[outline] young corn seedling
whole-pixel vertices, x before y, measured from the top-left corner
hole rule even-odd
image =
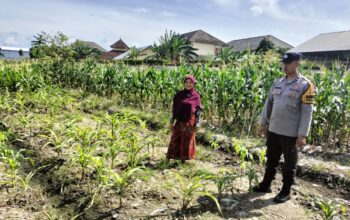
[[[21,160],[28,159],[24,157],[22,153],[26,151],[23,149],[20,150],[16,152],[15,151],[11,149],[3,148],[2,150],[0,159],[4,162],[5,166],[5,171],[11,178],[14,183],[18,170],[21,164]]]
[[[49,129],[50,134],[48,135],[40,135],[43,137],[47,139],[47,141],[44,145],[43,147],[52,147],[55,152],[57,152],[57,156],[60,157],[63,149],[67,147],[68,147],[68,143],[72,140],[70,139],[71,138],[67,139],[64,133],[58,133],[51,129]]]
[[[266,154],[266,148],[263,149],[262,148],[259,152],[259,156],[258,154],[259,158],[259,165],[262,166],[265,164],[267,159]]]
[[[140,145],[137,133],[132,133],[132,136],[130,137],[129,138],[127,150],[127,164],[130,168],[134,168],[138,166],[148,155],[143,153],[142,150],[146,147],[141,145]]]
[[[93,160],[92,161],[93,157],[94,148],[87,148],[87,147],[80,144],[77,144],[77,146],[71,157],[71,163],[74,164],[78,164],[80,165],[81,175],[80,181],[84,180],[86,171],[89,167],[91,167]]]
[[[217,150],[219,147],[219,145],[217,141],[215,140],[211,140],[210,143],[210,148],[214,150]]]
[[[339,204],[336,204],[333,200],[329,199],[329,200],[320,199],[316,199],[316,203],[320,208],[322,212],[322,216],[323,220],[331,220],[340,212],[345,212],[344,207]]]
[[[259,184],[258,178],[257,174],[255,170],[252,162],[250,162],[248,168],[248,172],[247,176],[248,174],[249,188],[249,192],[251,193],[253,189],[254,186]]]
[[[151,148],[152,150],[152,154],[154,154],[155,148],[161,144],[161,138],[155,135],[149,135],[146,139],[146,143],[148,151],[149,153]]]
[[[92,157],[94,171],[95,169],[97,176],[97,181],[98,185],[97,186],[99,194],[102,191],[103,187],[108,185],[108,180],[109,176],[108,175],[108,171],[105,167],[105,158],[103,157]]]
[[[181,196],[182,200],[182,210],[186,210],[196,196],[206,196],[210,198],[210,199],[214,201],[220,213],[222,214],[220,205],[217,199],[212,194],[205,190],[205,186],[202,182],[204,177],[196,175],[192,177],[187,181],[185,181],[183,177],[179,174],[176,175],[178,182],[179,183],[168,183],[168,187],[173,189],[178,192]]]
[[[218,194],[218,199],[220,200],[222,197],[223,192],[230,190],[233,191],[233,183],[239,176],[235,174],[228,173],[223,171],[221,171],[216,175],[214,175],[212,179],[215,184],[217,188]]]
[[[136,173],[141,171],[141,169],[139,168],[133,168],[122,172],[121,174],[116,173],[111,170],[109,170],[109,179],[108,183],[115,191],[119,198],[119,207],[120,209],[123,205],[123,199],[126,195],[130,186],[132,183],[136,178]]]

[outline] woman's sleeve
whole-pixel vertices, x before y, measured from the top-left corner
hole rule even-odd
[[[175,106],[175,102],[176,94],[173,99],[172,110],[172,111],[170,115],[170,123],[173,124],[175,120],[174,117]]]
[[[195,126],[198,127],[200,126],[200,120],[201,110],[202,110],[201,106],[197,106],[196,108],[195,115]]]

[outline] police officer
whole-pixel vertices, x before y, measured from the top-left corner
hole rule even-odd
[[[267,159],[266,168],[263,180],[258,186],[254,187],[253,191],[263,193],[267,193],[271,192],[271,183],[275,176],[277,167],[282,153],[284,157],[284,164],[282,169],[283,181],[283,186],[279,194],[274,198],[274,202],[278,203],[282,203],[290,199],[290,190],[294,180],[298,156],[298,152],[306,143],[306,137],[308,136],[312,115],[315,91],[313,83],[299,73],[298,68],[300,64],[301,55],[296,53],[285,53],[282,60],[285,76],[275,81],[271,88],[269,95],[266,100],[259,122],[260,127],[259,132],[262,137],[267,136]]]

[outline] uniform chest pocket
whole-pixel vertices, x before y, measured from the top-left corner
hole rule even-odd
[[[281,99],[281,95],[282,91],[281,88],[277,87],[275,87],[272,92],[273,97],[274,101],[274,103],[276,103],[280,101]]]
[[[285,99],[284,97],[285,103],[286,105],[292,107],[296,107],[298,103],[298,93],[296,92],[291,91],[287,93]]]

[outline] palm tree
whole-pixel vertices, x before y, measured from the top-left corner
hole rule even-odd
[[[35,40],[31,41],[30,56],[32,58],[37,58],[45,56],[45,52],[48,47],[49,41],[49,35],[44,32],[40,32],[37,36],[34,36]]]
[[[75,42],[71,45],[73,50],[74,50],[74,56],[76,60],[79,60],[84,59],[89,57],[93,57],[96,58],[100,56],[101,54],[101,53],[98,49],[94,48],[91,47],[87,45],[82,42],[77,40],[76,42]]]
[[[130,59],[133,60],[137,59],[138,55],[139,55],[139,53],[138,49],[134,46],[132,47],[131,48],[129,54]]]
[[[219,56],[222,63],[223,64],[225,65],[231,61],[232,61],[233,57],[234,57],[235,53],[232,48],[227,47],[223,47],[225,48],[222,48],[220,53]]]
[[[151,57],[158,59],[166,60],[166,59],[170,60],[172,64],[177,64],[180,60],[181,58],[185,60],[188,60],[196,58],[198,56],[195,52],[196,49],[192,47],[191,43],[184,38],[179,36],[180,35],[172,31],[166,31],[164,35],[159,38],[159,44],[154,43],[152,50],[156,54]]]

